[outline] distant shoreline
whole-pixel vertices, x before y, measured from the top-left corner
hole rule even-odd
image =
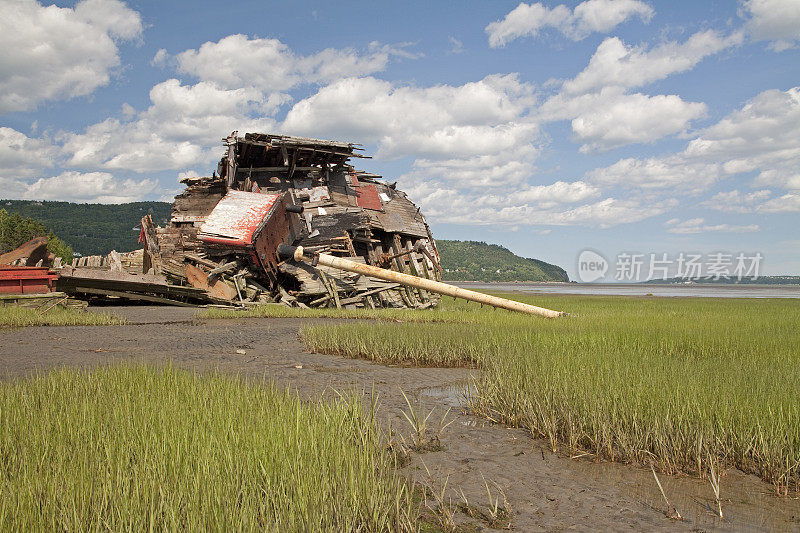
[[[535,284],[558,285],[574,285],[579,284],[574,282],[552,281],[484,281],[462,280],[447,280],[443,279],[442,282],[446,283],[459,285],[462,284]]]
[[[788,284],[691,284],[593,283],[535,282],[459,282],[450,282],[457,286],[477,290],[502,291],[536,294],[552,294],[614,296],[695,298],[800,298],[800,285]]]
[[[573,287],[638,287],[643,288],[656,286],[662,287],[733,288],[731,289],[739,288],[743,289],[754,288],[774,288],[781,287],[790,288],[795,287],[800,288],[800,283],[723,283],[693,283],[689,284],[679,283],[648,282],[630,283],[619,282],[617,283],[587,283],[575,282],[545,281],[474,281],[452,280],[441,280],[445,283],[457,285],[503,285],[507,284],[526,285],[566,286]]]

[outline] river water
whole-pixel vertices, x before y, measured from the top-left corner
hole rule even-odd
[[[681,297],[740,298],[800,298],[800,285],[727,285],[705,284],[676,285],[640,284],[593,284],[571,283],[515,283],[449,282],[460,287],[482,291],[541,293],[642,296]]]

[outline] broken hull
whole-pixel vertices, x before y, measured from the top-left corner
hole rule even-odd
[[[225,139],[226,153],[218,166],[219,176],[183,179],[186,189],[174,199],[172,219],[167,227],[154,229],[153,263],[176,282],[188,279],[185,273],[187,263],[210,272],[215,266],[237,261],[236,272],[226,274],[222,279],[233,283],[243,300],[274,301],[303,306],[384,307],[431,307],[439,303],[438,295],[368,277],[318,266],[290,264],[279,260],[276,251],[279,244],[301,245],[308,249],[436,280],[440,279],[439,259],[434,240],[424,216],[405,194],[376,175],[357,171],[347,163],[350,158],[361,157],[356,146],[349,143],[260,134],[246,134],[243,138],[235,134]],[[247,201],[262,207],[250,212]],[[303,210],[301,214],[287,211],[288,206]],[[233,235],[236,228],[246,232]]]

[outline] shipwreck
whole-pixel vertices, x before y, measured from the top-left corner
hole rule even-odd
[[[170,222],[166,227],[156,227],[148,216],[142,221],[140,241],[144,249],[130,254],[120,254],[114,269],[110,258],[82,258],[62,274],[61,286],[71,293],[122,296],[111,287],[113,274],[98,275],[91,269],[106,268],[140,276],[143,286],[137,291],[125,291],[129,297],[155,301],[161,298],[192,303],[208,300],[214,303],[234,302],[239,304],[273,302],[302,307],[396,307],[425,308],[437,305],[439,294],[339,269],[282,260],[276,254],[278,244],[300,245],[308,252],[322,253],[438,281],[441,273],[436,244],[422,211],[393,183],[387,183],[378,175],[358,170],[351,164],[354,159],[367,158],[359,144],[268,134],[234,132],[223,140],[224,154],[211,176],[182,179],[185,189],[175,197]],[[119,283],[125,279],[124,273],[118,274]]]

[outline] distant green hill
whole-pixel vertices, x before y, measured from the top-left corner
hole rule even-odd
[[[150,213],[156,225],[163,225],[168,221],[171,211],[171,204],[164,202],[140,202],[121,204],[79,204],[66,202],[14,200],[0,200],[0,207],[11,214],[15,213],[41,221],[47,229],[52,231],[75,251],[85,255],[95,255],[106,254],[114,249],[120,252],[130,251],[141,247],[137,243],[140,231],[133,229],[139,226],[141,218]]]
[[[503,246],[474,241],[436,240],[443,270],[443,279],[451,281],[482,281],[486,282],[505,281],[569,281],[566,271],[560,267],[539,260],[524,258],[516,255]]]

